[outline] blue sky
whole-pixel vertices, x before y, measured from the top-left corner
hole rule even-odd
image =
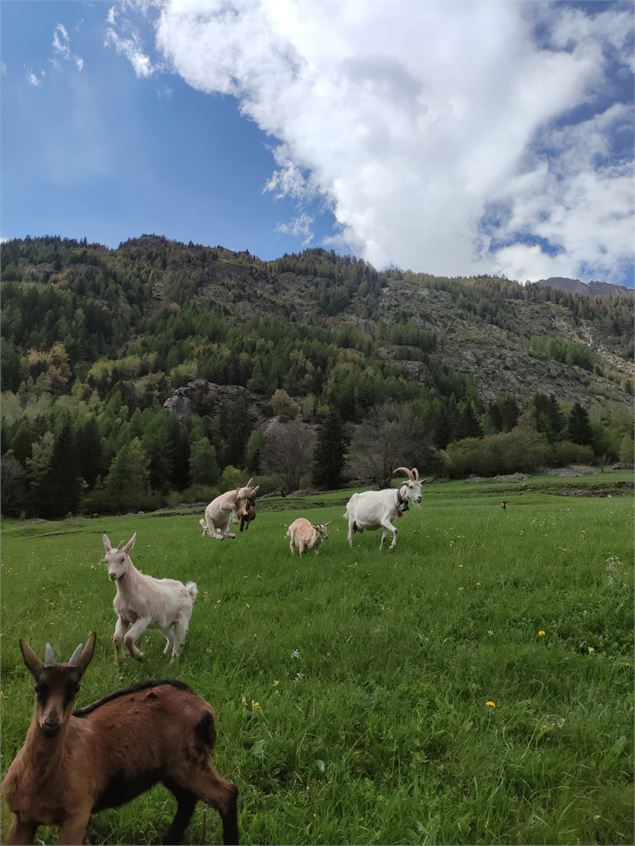
[[[309,246],[327,246],[364,257],[379,267],[390,265],[447,275],[496,272],[521,281],[558,275],[633,284],[633,4],[617,3],[406,2],[374,0],[337,3],[288,0],[216,3],[211,0],[143,0],[120,2],[1,2],[2,32],[2,194],[0,234],[5,238],[44,234],[81,238],[112,245],[149,231],[183,241],[245,249],[266,259]]]

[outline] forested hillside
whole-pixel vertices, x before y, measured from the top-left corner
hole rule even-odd
[[[411,461],[428,472],[447,475],[488,474],[572,462],[632,461],[633,295],[627,288],[612,296],[580,296],[542,285],[522,286],[501,278],[450,279],[393,270],[380,273],[364,262],[318,249],[264,263],[251,255],[145,236],[110,250],[102,246],[55,238],[24,239],[4,243],[2,254],[2,511],[58,517],[70,512],[150,508],[174,501],[204,499],[248,473],[259,475],[264,490],[310,484],[333,486],[346,476],[382,483],[396,448],[400,463]]]

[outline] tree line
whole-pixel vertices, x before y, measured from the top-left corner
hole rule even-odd
[[[2,488],[4,513],[57,517],[80,511],[117,511],[204,499],[248,473],[262,476],[262,489],[289,491],[300,485],[331,487],[350,477],[385,485],[386,463],[377,468],[371,446],[379,431],[390,442],[423,471],[440,475],[489,474],[522,464],[515,454],[523,443],[538,464],[576,460],[603,461],[630,460],[632,440],[628,410],[613,406],[589,419],[584,408],[539,395],[521,405],[512,396],[485,403],[472,381],[448,367],[442,358],[443,337],[417,323],[412,314],[396,311],[390,322],[371,319],[388,280],[408,277],[397,269],[378,274],[368,263],[315,249],[266,263],[250,255],[147,236],[124,243],[115,251],[81,241],[53,238],[14,240],[3,246],[2,405]],[[489,277],[453,280],[417,275],[417,284],[448,294],[458,312],[496,325],[512,320],[514,301],[552,297],[565,309],[590,311],[596,321],[611,323],[617,343],[630,343],[626,302],[580,303],[581,298]],[[331,317],[355,299],[359,320],[311,322],[286,314],[275,293],[279,281],[289,273],[294,281],[307,280],[314,311]],[[194,381],[237,389],[220,404],[210,406],[204,393],[193,414],[181,417],[163,407],[166,397]],[[205,299],[207,289],[221,280],[240,298],[252,284],[271,297],[273,313],[251,313],[243,317],[224,304]],[[532,340],[529,353],[588,370],[595,366],[590,351],[577,343],[540,336]],[[410,378],[401,361],[419,362],[427,375],[424,381]]]

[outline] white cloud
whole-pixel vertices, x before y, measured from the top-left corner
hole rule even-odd
[[[341,228],[338,238],[376,265],[392,264],[442,274],[468,274],[492,270],[521,278],[555,274],[610,279],[632,262],[632,160],[615,162],[610,147],[613,132],[632,123],[632,112],[594,105],[609,91],[608,64],[631,65],[632,13],[599,6],[590,14],[565,4],[478,2],[415,3],[404,0],[345,0],[329,4],[316,0],[164,0],[156,20],[156,45],[173,67],[193,88],[238,97],[242,112],[279,142],[276,171],[265,188],[301,202],[317,193],[325,197]],[[132,33],[130,51],[111,42],[132,61],[138,76],[151,74],[153,66]],[[588,109],[586,120],[571,122],[575,107]],[[503,209],[499,223],[492,225],[491,207]]]
[[[27,82],[30,86],[37,87],[41,86],[43,82],[46,75],[44,71],[40,71],[40,76],[31,70],[27,68],[26,74],[26,78]]]
[[[306,213],[301,213],[291,221],[277,224],[275,228],[276,232],[294,237],[303,237],[302,246],[309,246],[314,237],[311,227],[315,219]]]
[[[106,18],[107,25],[104,46],[111,46],[120,54],[126,57],[131,64],[137,78],[148,78],[156,72],[157,68],[143,48],[140,35],[132,23],[128,20],[120,18],[115,7],[111,7],[108,11]]]
[[[70,37],[67,29],[62,23],[58,23],[55,28],[53,35],[52,47],[55,55],[62,59],[75,65],[80,72],[84,66],[84,59],[71,52],[70,41]],[[50,60],[54,67],[58,67],[57,60]]]

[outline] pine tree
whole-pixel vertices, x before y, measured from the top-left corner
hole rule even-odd
[[[50,467],[50,501],[42,503],[41,513],[45,516],[62,517],[69,513],[74,513],[78,509],[81,493],[80,465],[75,434],[70,423],[66,423],[55,440]]]
[[[319,429],[317,442],[314,453],[313,464],[313,478],[316,485],[329,489],[337,488],[341,481],[341,475],[344,465],[345,441],[342,420],[336,409],[332,409],[329,413]]]
[[[94,417],[90,417],[77,433],[77,446],[80,474],[85,481],[89,490],[93,488],[97,478],[102,471],[103,449],[101,432]]]
[[[220,469],[217,461],[215,448],[205,436],[193,442],[190,452],[190,483],[195,484],[212,485],[216,483],[220,476]]]
[[[587,412],[577,401],[573,406],[569,415],[568,428],[568,436],[570,441],[579,444],[591,444],[593,440],[593,434]]]
[[[145,505],[149,491],[149,459],[138,438],[134,438],[130,443],[122,447],[112,461],[105,483],[105,489],[108,496],[109,504],[115,510],[137,509]]]

